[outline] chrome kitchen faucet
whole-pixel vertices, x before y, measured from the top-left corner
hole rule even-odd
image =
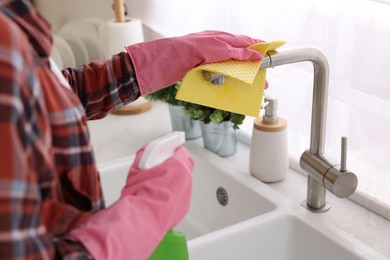
[[[317,49],[308,47],[299,47],[275,51],[263,58],[260,69],[264,69],[276,67],[282,65],[308,61],[312,63],[314,69],[313,92],[311,125],[310,148],[303,153],[300,159],[300,167],[308,173],[308,178],[307,199],[301,204],[313,212],[326,212],[330,207],[326,200],[326,188],[339,198],[346,198],[353,194],[357,187],[358,181],[356,175],[346,169],[346,161],[347,141],[346,137],[342,137],[341,165],[336,162],[324,154],[325,133],[329,77],[329,68],[327,60],[323,53]],[[204,76],[214,84],[223,85],[225,80],[219,74],[211,73],[208,75],[204,72]]]

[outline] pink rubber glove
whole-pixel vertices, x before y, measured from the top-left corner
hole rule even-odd
[[[129,172],[126,184],[122,191],[121,197],[116,203],[92,216],[85,224],[71,231],[71,235],[81,242],[95,259],[147,259],[152,253],[168,230],[175,226],[188,212],[191,194],[192,171],[194,164],[187,150],[181,146],[177,148],[174,155],[161,164],[147,170],[140,170],[138,166],[145,147],[138,151],[134,162]]]
[[[149,94],[171,85],[184,77],[187,72],[193,68],[202,64],[223,61],[231,59],[240,60],[251,60],[256,61],[262,59],[261,54],[253,50],[247,49],[248,46],[263,41],[244,36],[235,35],[223,32],[213,31],[206,31],[204,32],[191,34],[179,37],[161,39],[137,44],[126,47],[135,68],[135,71],[141,95]]]

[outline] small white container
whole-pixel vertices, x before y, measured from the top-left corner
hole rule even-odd
[[[249,167],[251,175],[263,182],[275,182],[283,180],[286,176],[289,167],[288,148],[287,121],[283,118],[277,116],[277,99],[270,97],[265,97],[265,113],[263,117],[260,117],[254,120],[254,124],[252,136]]]

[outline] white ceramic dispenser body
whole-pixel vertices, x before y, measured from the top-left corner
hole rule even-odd
[[[288,146],[287,121],[283,118],[277,117],[276,113],[277,103],[276,99],[270,99],[266,97],[265,99],[266,111],[265,116],[255,119],[252,136],[249,167],[251,175],[263,182],[275,182],[283,180],[286,176],[289,167]]]

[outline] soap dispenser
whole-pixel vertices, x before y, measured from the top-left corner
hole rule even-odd
[[[277,115],[278,100],[270,96],[266,96],[264,99],[264,106],[265,112],[263,116],[255,119],[252,135],[249,166],[251,175],[263,182],[276,182],[284,179],[288,170],[288,146],[287,125],[287,121]]]

